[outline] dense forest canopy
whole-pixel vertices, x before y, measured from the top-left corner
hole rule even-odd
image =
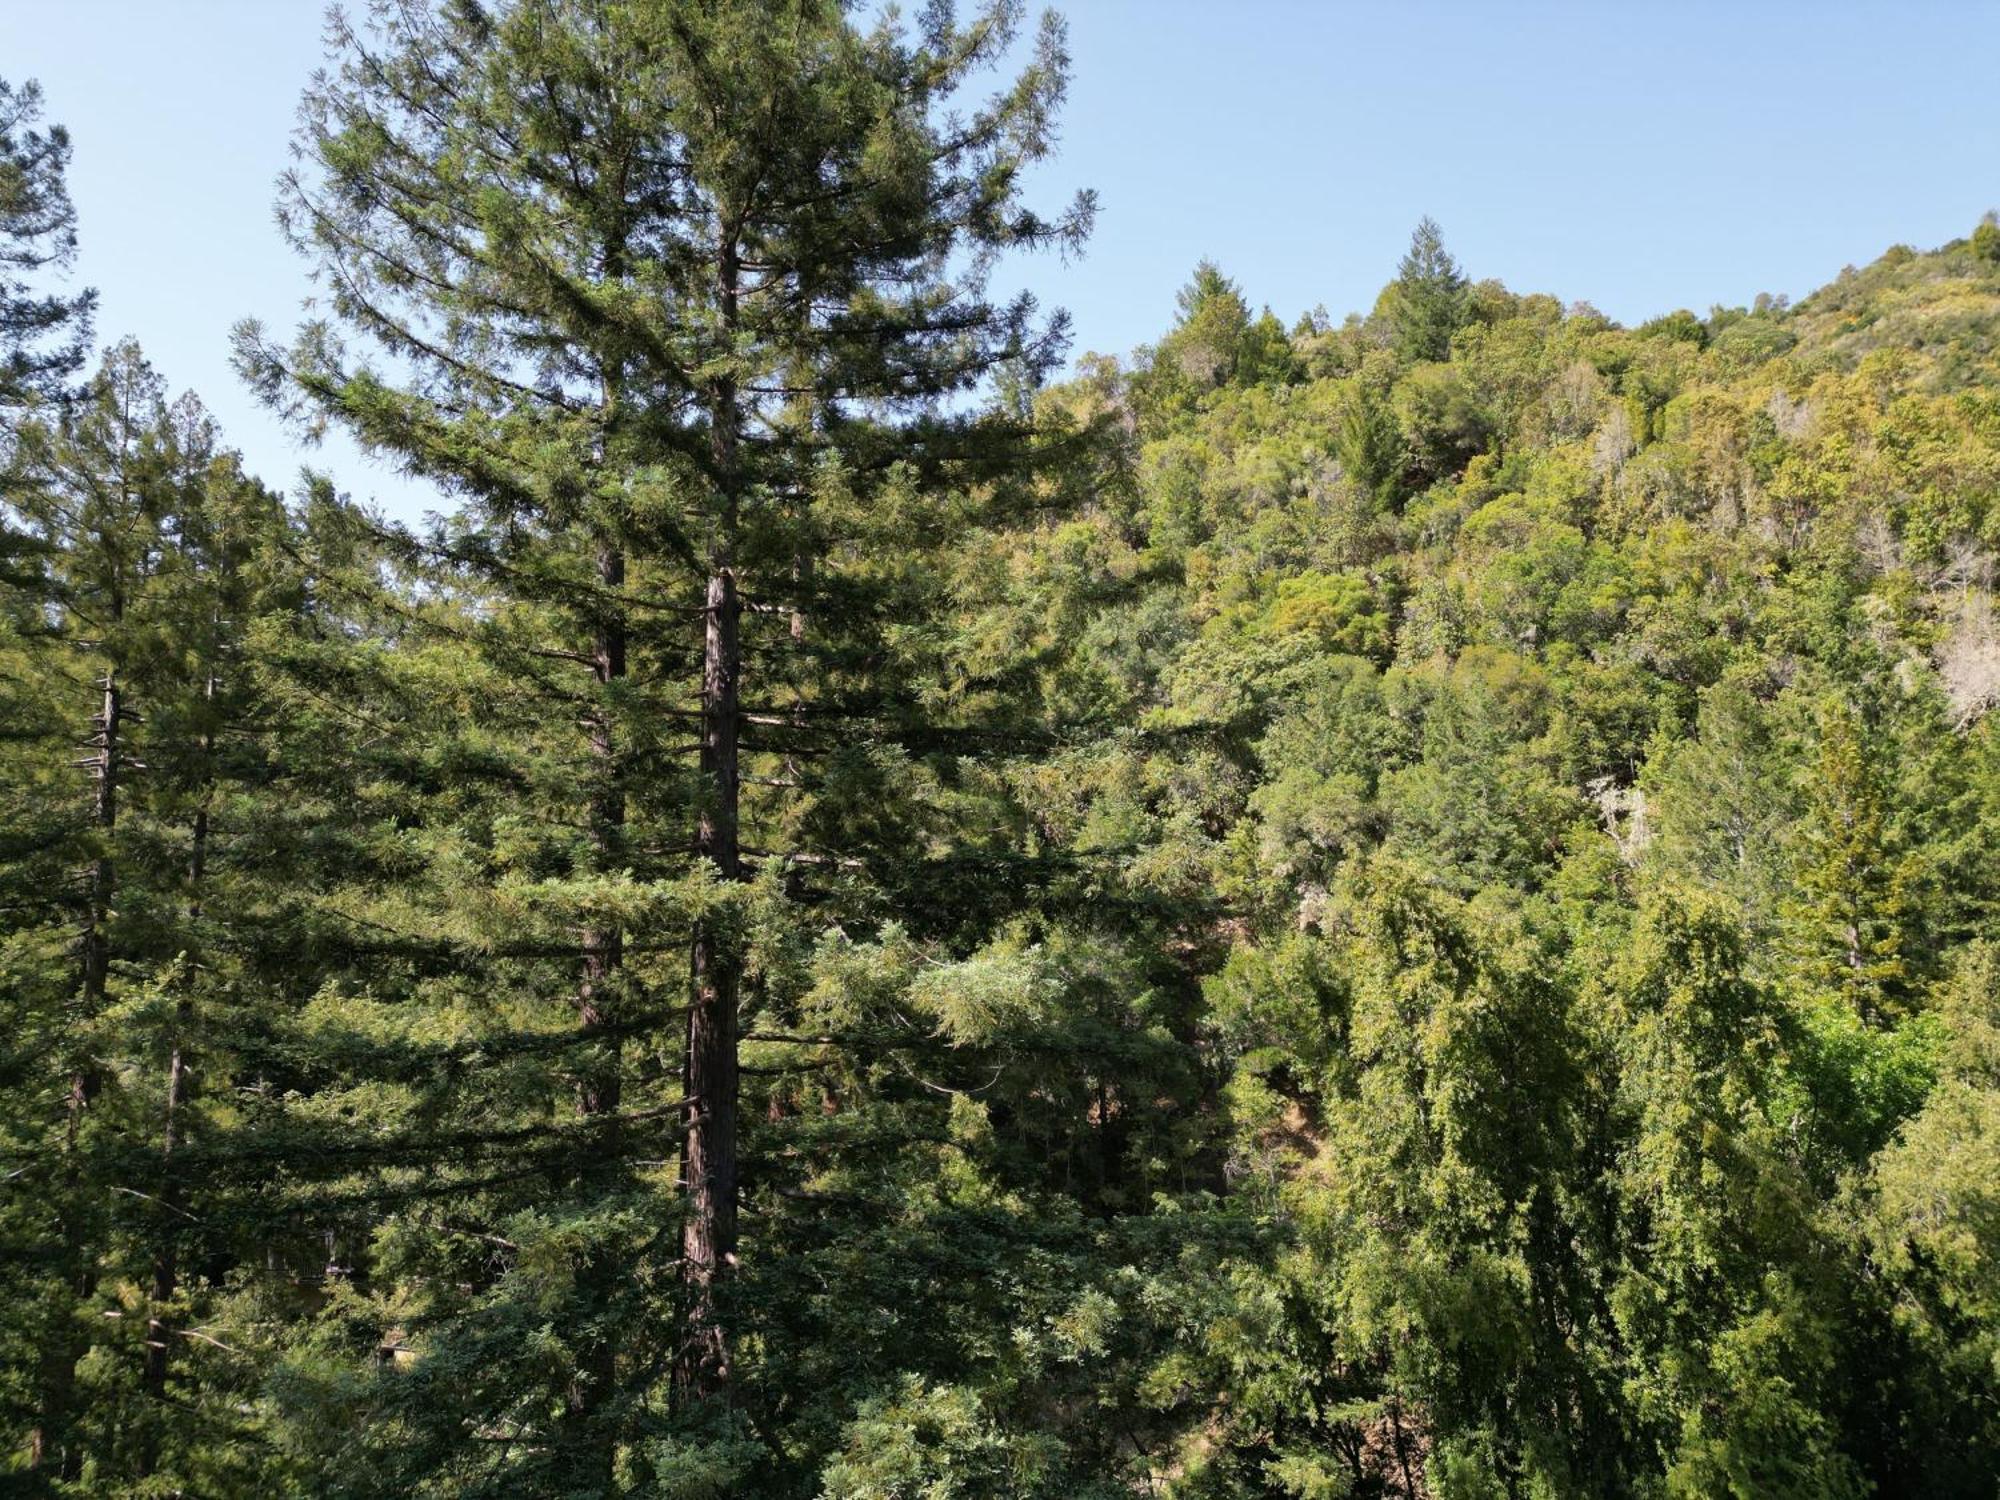
[[[0,85],[0,1463],[10,1489],[46,1496],[1182,1497],[1991,1496],[2000,1467],[2000,226],[1849,269],[1813,295],[1620,326],[1589,307],[1475,278],[1427,218],[1369,311],[1284,322],[1204,261],[1146,349],[1064,365],[1066,322],[1001,287],[1012,254],[1080,243],[1095,203],[1030,204],[1023,175],[1052,154],[1068,68],[1061,23],[1010,4],[873,21],[817,0],[391,0],[330,29],[328,68],[307,93],[280,221],[326,292],[317,322],[236,332],[243,375],[305,430],[332,423],[439,489],[443,521],[395,525],[317,474],[280,496],[128,340],[87,361],[94,296],[70,285],[69,142],[25,79]]]

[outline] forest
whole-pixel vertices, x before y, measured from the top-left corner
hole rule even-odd
[[[1005,285],[1021,254],[1084,249],[1096,199],[1028,200],[1053,169],[1069,66],[1062,23],[1009,1],[878,18],[828,0],[387,0],[331,27],[276,208],[319,298],[300,324],[234,330],[239,374],[303,439],[337,428],[436,495],[421,525],[352,497],[364,475],[259,476],[77,284],[65,106],[10,63],[0,122],[0,1490],[28,1496],[897,1500],[1993,1496],[2000,1475],[2000,221],[1930,251],[1898,245],[1809,295],[1618,325],[1588,305],[1476,278],[1427,218],[1369,309],[1284,321],[1204,261],[1148,345],[1116,358],[1072,350],[1066,320]]]

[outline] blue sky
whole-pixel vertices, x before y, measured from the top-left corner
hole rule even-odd
[[[1039,175],[1049,199],[1088,184],[1103,200],[1098,231],[1082,260],[1024,262],[1010,278],[1073,312],[1077,348],[1120,353],[1161,333],[1192,264],[1207,255],[1288,321],[1319,303],[1337,317],[1369,305],[1422,214],[1434,215],[1469,273],[1595,305],[1622,322],[1779,291],[1796,297],[1899,241],[1926,247],[1963,234],[2000,198],[2000,113],[1990,101],[2000,50],[2000,6],[1991,3],[1805,4],[1306,3],[1302,0],[1072,0],[1068,14],[1075,69],[1061,160]],[[287,327],[311,286],[271,224],[272,183],[285,161],[297,94],[320,58],[318,0],[0,0],[0,76],[39,79],[77,146],[72,180],[85,242],[80,275],[102,291],[101,335],[136,335],[175,388],[196,388],[256,472],[290,487],[303,460],[330,469],[340,486],[412,517],[436,502],[339,442],[305,455],[228,370],[228,328],[243,316]]]

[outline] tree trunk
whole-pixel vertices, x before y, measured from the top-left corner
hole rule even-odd
[[[192,971],[182,979],[182,992],[177,1001],[163,1110],[161,1200],[164,1212],[152,1264],[152,1307],[147,1324],[142,1369],[142,1389],[153,1408],[139,1446],[138,1473],[142,1478],[153,1474],[158,1462],[158,1422],[165,1409],[173,1336],[168,1308],[178,1289],[178,1242],[186,1195],[174,1162],[188,1077],[186,1051],[192,1008],[186,987],[195,981]],[[213,723],[205,723],[198,742],[204,783],[202,800],[193,817],[188,865],[188,920],[191,929],[198,927],[203,911],[202,893],[209,836],[208,800],[214,747]],[[218,685],[214,671],[207,673],[203,693],[205,706],[212,711]],[[189,964],[199,961],[190,953]]]
[[[589,810],[590,836],[597,874],[617,867],[625,819],[625,793],[616,763],[617,751],[608,709],[600,708],[590,719],[590,745],[598,779]],[[579,1021],[584,1032],[599,1032],[612,1022],[610,991],[623,960],[623,933],[615,927],[590,927],[582,931],[583,973],[578,996]],[[586,1073],[579,1083],[579,1112],[585,1116],[617,1113],[621,1091],[618,1042],[608,1038],[591,1057]],[[626,675],[626,634],[621,614],[606,614],[591,645],[594,674],[601,687],[608,687]],[[598,579],[607,593],[622,589],[625,579],[624,555],[608,543],[600,547],[597,565]]]
[[[91,763],[95,782],[93,817],[103,842],[91,864],[87,879],[86,905],[79,945],[79,1016],[85,1053],[73,1061],[67,1094],[59,1209],[62,1216],[62,1278],[68,1297],[52,1311],[52,1322],[40,1357],[40,1410],[29,1440],[29,1467],[69,1481],[80,1473],[81,1455],[70,1429],[74,1416],[76,1367],[85,1349],[75,1310],[94,1291],[95,1279],[83,1223],[82,1128],[101,1081],[93,1058],[88,1055],[90,1023],[102,1012],[107,992],[109,949],[106,927],[116,886],[116,869],[108,841],[116,822],[120,735],[124,710],[115,670],[107,666],[93,740],[97,752]]]
[[[567,1401],[567,1420],[576,1449],[580,1478],[587,1477],[599,1492],[608,1493],[612,1482],[616,1439],[597,1422],[616,1384],[616,1344],[608,1335],[594,1332],[583,1339]],[[626,799],[609,705],[601,701],[589,722],[589,741],[596,779],[588,811],[590,840],[596,873],[617,869],[623,850]],[[588,1037],[614,1024],[615,987],[623,960],[623,932],[618,926],[592,926],[581,930],[582,973],[576,998],[580,1030]],[[578,1112],[585,1117],[616,1115],[622,1099],[621,1045],[614,1033],[587,1044],[577,1085]],[[626,676],[627,640],[622,608],[602,600],[591,649],[593,672],[601,690]],[[619,1269],[603,1252],[593,1253],[580,1271],[580,1284],[588,1290],[595,1313],[611,1298]],[[625,578],[624,554],[608,541],[600,544],[596,567],[598,581],[607,596],[623,589]],[[616,1150],[616,1142],[608,1136],[591,1142],[598,1159]]]
[[[173,1160],[178,1138],[178,1113],[183,1102],[187,1075],[183,1037],[175,1036],[169,1064],[162,1144],[163,1203],[167,1217],[163,1220],[152,1263],[151,1310],[147,1322],[142,1369],[142,1390],[153,1408],[141,1441],[137,1467],[140,1477],[150,1476],[158,1465],[158,1426],[166,1407],[173,1327],[168,1312],[178,1288],[178,1218],[184,1211],[184,1196]],[[185,1030],[188,1007],[184,999],[177,1007],[178,1030]],[[197,831],[205,829],[206,813],[197,815]]]
[[[687,1329],[676,1370],[676,1386],[687,1396],[718,1395],[728,1384],[730,1352],[717,1301],[717,1287],[734,1263],[738,1182],[736,1146],[738,1079],[737,1031],[740,960],[732,935],[714,921],[704,920],[694,930],[684,1083],[690,1110],[683,1154],[685,1202],[681,1269],[687,1294]],[[724,374],[710,387],[711,461],[721,500],[718,537],[712,548],[704,614],[701,769],[705,793],[697,830],[697,849],[727,881],[740,879],[739,816],[740,609],[734,569],[734,543],[738,520],[738,394],[734,374]],[[737,320],[738,256],[734,229],[725,228],[718,258],[719,319],[726,334],[733,334]]]
[[[1405,1438],[1400,1401],[1392,1398],[1390,1409],[1390,1420],[1394,1451],[1402,1477],[1405,1500],[1421,1500],[1422,1494],[1412,1473]]]
[[[713,1394],[727,1383],[729,1359],[726,1338],[715,1303],[715,1285],[734,1260],[737,1180],[736,1144],[738,959],[729,936],[707,920],[696,927],[684,1086],[691,1110],[685,1148],[686,1218],[683,1237],[683,1272],[690,1296],[686,1346],[682,1358],[682,1389],[693,1394]],[[731,572],[718,571],[709,581],[703,683],[703,768],[712,800],[703,808],[698,835],[699,849],[730,880],[739,877],[738,826],[738,602]]]

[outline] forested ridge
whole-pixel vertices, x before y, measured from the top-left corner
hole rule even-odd
[[[241,374],[305,434],[330,424],[437,490],[437,519],[403,525],[349,495],[367,476],[309,472],[280,493],[129,340],[96,348],[56,99],[0,84],[0,1488],[42,1496],[1050,1497],[1990,1497],[2000,1474],[2000,226],[1847,270],[1814,294],[1621,326],[1586,305],[1474,278],[1425,219],[1372,309],[1282,321],[1204,262],[1146,349],[1068,363],[1067,323],[1005,287],[1019,254],[1085,245],[1094,198],[1038,205],[1068,75],[1062,26],[1011,5],[879,22],[808,0],[396,0],[331,26],[278,217],[319,284],[309,322],[235,331]]]

